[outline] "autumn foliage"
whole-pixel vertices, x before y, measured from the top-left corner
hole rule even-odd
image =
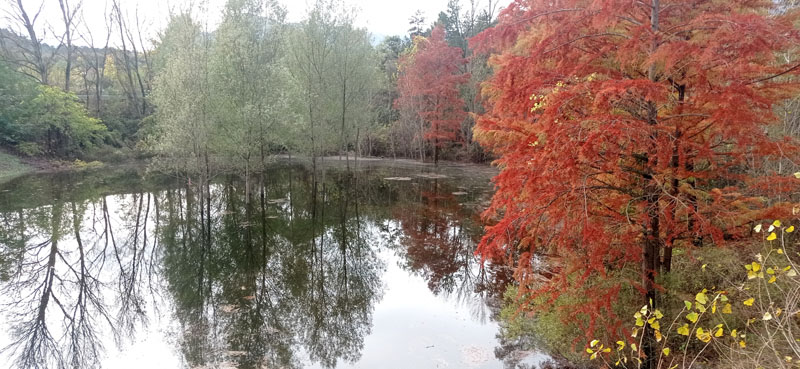
[[[448,45],[445,38],[445,32],[442,26],[436,26],[428,39],[419,35],[414,38],[412,48],[400,59],[398,83],[399,96],[394,105],[399,109],[409,111],[424,127],[424,139],[433,145],[434,153],[434,161],[438,161],[439,148],[459,139],[459,131],[466,116],[464,103],[459,94],[459,87],[467,81],[469,76],[461,70],[466,62],[462,55],[462,49]]]
[[[588,323],[588,335],[598,321],[614,322],[612,305],[622,285],[632,284],[657,305],[657,274],[671,270],[673,249],[726,245],[750,235],[753,221],[792,213],[791,196],[800,183],[787,168],[799,158],[796,140],[768,135],[768,126],[777,120],[772,108],[798,92],[794,77],[800,69],[788,52],[800,42],[791,14],[777,15],[770,1],[752,0],[630,0],[516,0],[499,15],[499,24],[471,40],[475,48],[492,54],[490,61],[495,73],[482,89],[488,111],[478,119],[474,137],[499,157],[495,164],[502,170],[495,180],[497,191],[485,215],[493,221],[477,250],[484,258],[515,257],[521,296],[555,296],[571,290],[587,302],[573,308],[572,316]],[[562,268],[544,284],[532,265],[542,258]],[[597,289],[586,281],[606,278],[626,268],[637,271],[631,279],[618,278]]]

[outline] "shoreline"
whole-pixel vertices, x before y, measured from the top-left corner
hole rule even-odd
[[[103,168],[145,167],[150,164],[149,159],[134,159],[109,163],[97,161],[87,162],[77,159],[73,161],[39,158],[24,158],[0,149],[0,183],[4,183],[24,175],[31,175],[75,171]],[[357,163],[352,156],[348,158],[332,155],[317,157],[319,169],[324,169],[332,165],[343,165],[348,161],[356,169],[378,165],[406,166],[425,167],[433,170],[468,169],[483,171],[489,175],[496,175],[498,170],[489,163],[480,163],[449,161],[439,161],[438,166],[431,162],[422,162],[416,159],[383,157],[358,157]],[[294,162],[310,164],[312,159],[306,156],[277,154],[270,156],[270,161],[274,163],[281,162]]]

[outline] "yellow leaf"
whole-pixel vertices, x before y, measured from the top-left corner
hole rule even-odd
[[[776,281],[776,276],[772,276],[769,280],[768,283],[772,284],[773,283]]]
[[[590,347],[594,347],[595,346],[599,343],[599,340],[595,339],[590,342]]]
[[[726,303],[722,310],[722,313],[725,314],[732,314],[732,306],[730,303]]]
[[[752,262],[751,265],[753,273],[754,272],[759,272],[761,270],[761,266],[760,264],[756,262]]]
[[[780,220],[776,220],[771,224],[776,227],[780,227],[782,224]]]
[[[590,354],[594,353],[594,352],[591,348],[587,348],[586,351],[586,352]]]
[[[746,344],[745,341],[741,340],[739,343],[739,346],[742,348],[746,348]]]
[[[766,321],[774,319],[771,313],[767,312],[765,313],[764,314],[762,320]]]
[[[606,348],[601,351],[605,353],[609,353],[611,352],[611,348]]]
[[[696,312],[692,312],[686,315],[686,319],[694,323],[696,322],[698,318],[698,314]]]
[[[723,333],[723,328],[718,328],[715,333],[714,336],[715,337],[722,337],[724,332]]]
[[[795,174],[794,172],[794,176],[799,179],[800,179],[800,172],[796,172]]]
[[[777,249],[777,253],[780,255],[783,255],[784,253],[782,249]]]
[[[712,305],[712,314],[715,314],[717,309],[717,302],[716,299]]]
[[[654,330],[654,335],[656,339],[657,342],[660,342],[662,339],[663,338],[661,333],[660,330],[656,330],[658,329]]]
[[[689,334],[689,329],[688,324],[684,324],[684,325],[680,327],[677,329],[677,333],[684,336],[688,336]]]
[[[755,300],[754,298],[751,298],[744,301],[743,300],[743,304],[746,306],[752,306]]]
[[[795,277],[797,274],[795,270],[793,269],[790,270],[785,274],[789,277]]]
[[[757,224],[754,228],[754,230],[756,233],[760,233],[762,229],[762,224]]]
[[[656,322],[650,323],[651,328],[655,329],[656,330],[660,329],[660,323],[658,321],[654,321]]]
[[[731,337],[732,337],[736,338],[737,336],[737,331],[738,330],[734,329],[731,332]]]
[[[795,227],[793,226],[791,226],[789,227],[785,230],[787,233],[792,233],[795,229]]]
[[[696,338],[701,341],[707,343],[712,339],[710,338],[712,338],[710,333],[705,331],[700,327],[698,327],[696,331]]]
[[[670,354],[670,348],[664,348],[662,351],[665,356],[669,356]]]
[[[701,267],[701,269],[704,273],[706,270],[707,264],[703,264]]]
[[[596,359],[598,353],[597,352],[593,353],[590,357],[590,360],[592,360]]]
[[[767,238],[768,241],[772,241],[776,239],[777,237],[775,233],[773,231]]]
[[[625,342],[621,341],[617,341],[616,343],[618,346],[618,351],[620,351],[625,348],[626,345]]]
[[[696,301],[700,303],[701,304],[706,304],[707,302],[707,298],[704,292],[701,292],[696,295]]]
[[[661,319],[663,317],[663,313],[659,310],[657,310],[659,309],[655,310],[654,314],[656,318],[657,319]]]
[[[767,274],[771,275],[775,274],[775,272],[773,268],[769,268],[766,270]]]
[[[691,310],[692,308],[692,303],[688,301],[684,301],[685,306],[687,310]]]
[[[637,351],[637,345],[634,343],[633,342],[630,346],[632,351],[635,352]]]

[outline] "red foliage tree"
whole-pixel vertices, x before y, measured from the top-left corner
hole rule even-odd
[[[520,296],[556,296],[569,290],[587,301],[574,309],[572,317],[584,316],[590,336],[599,318],[615,331],[612,306],[622,285],[632,283],[642,291],[647,302],[656,300],[655,274],[670,270],[673,248],[724,244],[748,236],[753,221],[786,214],[791,205],[763,200],[796,190],[799,180],[769,166],[782,159],[786,164],[797,157],[799,147],[793,139],[769,137],[766,126],[777,120],[772,107],[798,91],[790,75],[800,72],[800,66],[779,56],[800,42],[800,37],[788,15],[772,15],[770,0],[713,0],[516,0],[499,15],[499,24],[471,40],[473,46],[492,55],[490,61],[496,74],[482,88],[488,109],[475,126],[476,140],[499,156],[500,174],[494,179],[497,191],[485,216],[493,220],[477,250],[485,257],[518,257],[516,277],[521,284]],[[546,283],[539,283],[533,265],[536,255],[552,255],[560,260],[561,271]],[[625,281],[622,271],[636,265],[634,277]],[[588,281],[603,280],[602,289]]]
[[[424,123],[424,132],[420,132],[424,139],[432,143],[434,150],[434,162],[438,162],[439,148],[446,144],[457,140],[461,124],[466,116],[463,100],[459,97],[459,86],[468,81],[469,76],[461,70],[466,63],[460,48],[447,46],[443,26],[437,25],[428,39],[420,36],[415,37],[412,49],[400,59],[398,85],[399,96],[395,102],[397,108],[412,111]]]

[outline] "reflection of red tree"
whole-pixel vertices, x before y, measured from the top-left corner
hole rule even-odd
[[[419,202],[403,204],[396,209],[396,217],[399,221],[403,232],[402,243],[406,252],[406,267],[420,274],[427,280],[429,289],[437,294],[443,292],[451,292],[456,283],[470,278],[468,274],[477,261],[474,255],[474,249],[479,236],[476,232],[469,232],[469,222],[477,221],[477,217],[466,212],[452,194],[440,192],[437,182],[433,182],[431,188],[419,192]]]

